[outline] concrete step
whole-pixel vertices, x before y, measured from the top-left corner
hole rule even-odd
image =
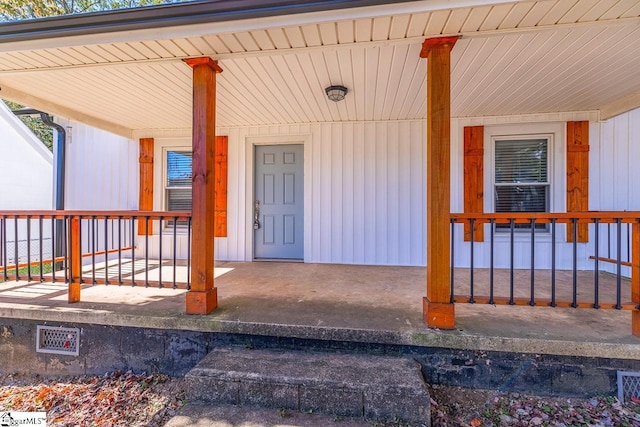
[[[286,409],[295,411],[320,413],[352,417],[363,417],[373,420],[388,420],[399,419],[420,425],[430,425],[430,398],[422,377],[419,364],[412,359],[375,356],[276,350],[253,350],[237,348],[227,348],[213,350],[185,376],[188,400],[192,401]]]

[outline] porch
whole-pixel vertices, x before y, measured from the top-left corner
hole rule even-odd
[[[456,304],[456,329],[451,331],[429,329],[424,325],[421,308],[426,273],[424,268],[261,262],[217,262],[215,270],[219,307],[208,316],[188,316],[184,314],[184,289],[83,284],[81,301],[72,305],[67,304],[67,285],[63,283],[41,283],[37,281],[11,281],[0,283],[0,318],[33,320],[53,324],[65,323],[208,332],[297,339],[439,348],[621,359],[640,359],[640,346],[629,329],[630,311],[475,304]],[[603,299],[615,296],[616,277],[604,272],[599,275]],[[494,279],[497,294],[509,294],[509,270],[496,269]],[[571,271],[556,271],[558,289],[571,288],[572,275]],[[517,290],[525,292],[529,289],[528,271],[520,270],[515,273]],[[577,275],[580,284],[593,282],[593,272],[582,271]],[[476,282],[481,287],[488,271],[477,269]],[[456,269],[453,275],[463,281],[469,269]],[[186,266],[177,266],[178,275],[186,274]],[[157,275],[157,267],[151,266],[149,275]],[[623,279],[623,285],[628,292],[629,281]],[[119,266],[112,262],[111,267],[116,272]],[[123,260],[123,271],[130,260]],[[536,280],[543,280],[543,273]]]

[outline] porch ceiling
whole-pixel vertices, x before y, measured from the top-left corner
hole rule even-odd
[[[606,117],[640,105],[640,0],[551,0],[516,2],[474,1],[477,6],[439,9],[431,2],[417,1],[395,9],[409,12],[396,14],[374,7],[336,12],[307,14],[284,26],[265,19],[236,25],[239,31],[229,23],[224,31],[212,24],[176,28],[151,36],[148,31],[104,34],[89,39],[75,38],[42,40],[35,49],[34,42],[15,42],[0,44],[0,96],[128,136],[133,130],[189,128],[191,124],[191,70],[180,59],[207,55],[219,60],[224,72],[218,77],[218,126],[362,120],[416,119],[425,117],[425,61],[418,57],[424,37],[462,34],[452,53],[452,115],[457,117],[565,111],[601,110]],[[330,84],[344,84],[350,91],[343,103],[328,102],[323,89]]]

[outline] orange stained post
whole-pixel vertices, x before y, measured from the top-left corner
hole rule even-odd
[[[193,178],[192,187],[193,202],[192,207],[191,278],[191,288],[186,297],[186,314],[208,314],[217,307],[217,291],[214,285],[214,239],[215,229],[214,225],[215,197],[215,160],[216,74],[222,71],[217,62],[208,57],[183,60],[193,69],[193,118],[192,141],[193,154],[192,169]]]
[[[81,269],[82,263],[80,237],[80,217],[72,217],[70,221],[70,257],[69,261],[70,267],[70,275],[68,287],[68,302],[71,303],[80,302],[81,280]]]
[[[632,226],[632,251],[631,249],[632,256],[631,279],[631,294],[632,302],[637,306],[632,312],[632,332],[634,336],[640,337],[640,221],[635,221]]]
[[[153,210],[153,166],[154,158],[153,154],[154,148],[154,138],[140,138],[139,143],[140,184],[139,195],[139,210],[145,211],[149,211]],[[138,222],[138,235],[152,234],[152,222],[148,222],[141,218]]]
[[[450,144],[450,53],[458,38],[458,36],[425,39],[420,56],[427,59],[427,167],[427,296],[423,300],[423,317],[427,326],[445,329],[453,329],[455,325],[454,305],[450,297]]]
[[[589,180],[589,121],[569,121],[566,126],[567,132],[567,212],[585,212],[589,210],[589,200],[588,196]],[[588,224],[582,223],[577,225],[577,239],[579,243],[584,243],[588,242]],[[573,224],[567,224],[567,242],[573,242]]]

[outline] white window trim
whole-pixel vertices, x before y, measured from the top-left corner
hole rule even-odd
[[[548,170],[549,192],[549,212],[564,212],[566,208],[566,126],[564,122],[514,124],[491,126],[485,126],[484,135],[485,144],[484,155],[484,195],[484,211],[488,213],[495,213],[495,141],[507,139],[513,140],[532,139],[540,139],[544,138],[548,140]],[[551,231],[536,230],[536,235],[544,239],[551,239]],[[530,233],[515,233],[515,239],[529,241]],[[509,238],[509,233],[496,233],[495,237],[500,240]],[[559,229],[555,230],[557,237]]]

